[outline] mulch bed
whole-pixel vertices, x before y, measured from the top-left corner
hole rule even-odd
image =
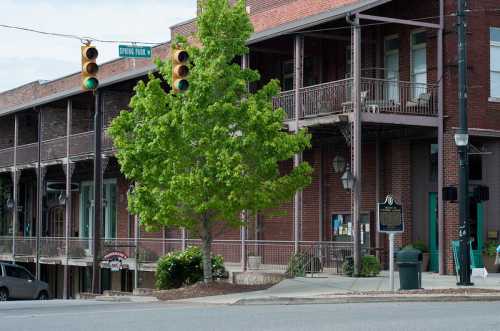
[[[227,294],[265,290],[273,285],[240,285],[223,282],[215,282],[208,284],[201,282],[193,285],[176,289],[156,291],[153,294],[160,300],[174,300],[192,298]]]

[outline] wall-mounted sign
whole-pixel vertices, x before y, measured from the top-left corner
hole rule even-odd
[[[399,233],[404,231],[404,227],[402,210],[402,206],[396,203],[392,195],[388,195],[384,203],[377,203],[378,223],[378,228],[379,232],[386,233]]]
[[[127,259],[128,257],[125,253],[117,251],[114,251],[109,253],[104,256],[103,260],[108,261],[108,264],[112,272],[113,271],[120,271],[122,268],[122,264],[123,260]]]

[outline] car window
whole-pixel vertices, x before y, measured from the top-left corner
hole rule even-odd
[[[29,280],[30,279],[32,279],[31,275],[25,270],[21,268],[13,266],[9,266],[5,265],[6,275],[10,277],[12,277]]]
[[[27,280],[31,280],[32,278],[30,274],[25,270],[20,268],[16,268],[18,269],[18,278],[19,278]]]

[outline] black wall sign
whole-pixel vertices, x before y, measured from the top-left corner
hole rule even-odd
[[[404,230],[402,211],[402,206],[396,203],[395,199],[390,195],[388,195],[384,203],[378,203],[377,207],[378,215],[378,222],[379,232],[389,232],[387,233],[403,232]]]

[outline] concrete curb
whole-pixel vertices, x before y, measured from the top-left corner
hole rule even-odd
[[[443,295],[374,295],[352,296],[316,297],[277,297],[246,299],[241,299],[233,303],[233,305],[293,305],[316,304],[337,304],[360,303],[398,302],[465,302],[469,301],[486,302],[500,301],[500,295],[496,294],[492,295],[488,294],[482,295],[475,294],[471,295],[452,295],[447,294]]]
[[[160,301],[155,297],[149,296],[99,296],[95,298],[96,301],[117,302],[128,302],[143,303],[156,302]]]

